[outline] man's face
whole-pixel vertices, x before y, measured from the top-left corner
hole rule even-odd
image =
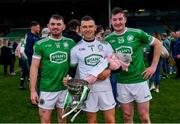
[[[81,27],[80,27],[82,35],[83,35],[85,40],[93,40],[95,36],[96,26],[94,21],[92,20],[88,20],[90,21],[82,21],[81,23]]]
[[[32,26],[32,29],[35,34],[39,34],[40,30],[40,25],[35,25],[37,26]]]
[[[115,32],[120,33],[122,33],[125,29],[126,18],[123,13],[117,13],[119,14],[112,15],[111,19],[111,23],[113,27]]]
[[[63,21],[64,20],[59,20],[51,18],[49,22],[48,27],[50,31],[52,36],[56,36],[56,37],[61,35],[64,29],[65,29],[65,25]]]

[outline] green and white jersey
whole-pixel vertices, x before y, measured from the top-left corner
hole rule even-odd
[[[87,42],[83,40],[81,40],[76,46],[72,48],[71,53],[71,63],[72,65],[76,65],[78,64],[79,73],[80,77],[80,79],[85,79],[91,73],[92,69],[95,69],[95,66],[99,64],[101,61],[101,60],[110,55],[113,53],[113,50],[110,44],[106,42],[101,42],[97,40],[95,40],[91,42]],[[109,78],[105,79],[107,80],[101,81],[96,81],[95,84],[91,85],[90,87],[91,91],[105,91],[112,90],[111,88],[111,84]]]
[[[54,39],[50,37],[43,39],[35,43],[34,47],[34,51],[33,58],[41,59],[40,72],[41,73],[39,82],[40,84],[40,91],[53,92],[63,90],[65,89],[65,87],[62,82],[64,77],[67,73],[69,69],[70,59],[70,52],[71,48],[75,45],[75,42],[71,39],[63,37],[60,39]]]
[[[109,35],[105,38],[105,41],[108,41],[116,52],[122,53],[130,55],[132,60],[129,67],[127,72],[125,71],[120,71],[118,74],[118,82],[121,83],[127,84],[128,83],[137,83],[145,81],[143,79],[142,73],[145,69],[145,66],[143,56],[143,49],[144,45],[149,44],[149,45],[153,44],[154,40],[154,38],[143,31],[139,29],[127,28],[126,29],[122,34],[117,34],[114,32]]]

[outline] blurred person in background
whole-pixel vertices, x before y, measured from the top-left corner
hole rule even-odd
[[[97,28],[95,32],[95,38],[100,41],[104,41],[104,36],[103,38],[104,31],[103,27],[101,25],[97,25]]]
[[[170,54],[169,65],[170,69],[169,70],[170,72],[168,73],[173,74],[174,73],[175,75],[176,71],[176,68],[175,61],[172,54],[173,54],[173,49],[175,45],[177,39],[176,34],[176,32],[172,31],[170,37],[169,36],[170,44]]]
[[[105,37],[111,33],[112,33],[112,29],[110,27],[106,27],[104,33],[103,37]]]
[[[180,80],[180,31],[177,31],[176,34],[177,38],[175,44],[173,48],[173,57],[175,60],[177,70],[175,79],[176,79]]]
[[[160,70],[162,66],[162,59],[160,56],[159,60],[155,73],[153,74],[149,81],[150,83],[150,90],[156,90],[154,91],[158,93],[159,92],[160,80],[161,79],[160,74]],[[154,47],[150,46],[150,51],[148,56],[148,60],[150,66],[152,64],[154,49]],[[156,32],[155,33],[154,31],[153,36],[159,40],[160,41],[161,41],[161,37],[160,33]]]
[[[65,32],[64,34],[63,32],[63,36],[65,36],[65,37],[73,39],[77,44],[82,38],[79,34],[80,30],[80,24],[79,20],[75,19],[73,19],[69,21],[67,25],[67,29],[68,28]]]
[[[15,53],[15,49],[13,47],[14,41],[12,45],[12,41],[8,43],[8,46],[11,51],[11,60],[10,71],[10,75],[13,75],[11,76],[15,75],[15,59],[16,61]],[[15,46],[14,45],[14,47],[15,47]]]
[[[39,35],[40,31],[40,24],[36,21],[32,21],[30,25],[31,31],[26,34],[25,43],[25,49],[24,51],[26,55],[28,60],[29,65],[30,67],[31,63],[33,52],[33,47],[35,43],[36,42],[41,39]]]
[[[25,39],[27,38],[22,38],[19,43],[15,51],[15,55],[19,58],[19,65],[21,69],[20,81],[19,86],[19,90],[23,90],[27,89],[25,87],[25,82],[28,77],[29,79],[29,64],[27,58],[27,57],[24,51],[25,47],[25,41],[26,43]]]
[[[8,65],[9,67],[12,63],[12,54],[11,50],[8,46],[8,40],[3,40],[3,46],[1,48],[1,53],[0,51],[1,55],[1,63],[4,67],[4,75],[7,76],[8,76]]]
[[[169,77],[169,60],[168,62],[169,58],[162,58],[162,63],[163,71],[162,78],[164,79]],[[167,49],[167,50],[170,54],[170,41],[169,41],[167,33],[163,33],[161,37],[162,37],[163,46]]]

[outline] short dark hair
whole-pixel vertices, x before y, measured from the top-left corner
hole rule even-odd
[[[91,20],[95,22],[94,18],[88,15],[87,15],[83,17],[82,17],[81,21],[90,21]]]
[[[68,24],[67,24],[69,29],[72,30],[76,30],[78,26],[79,28],[80,24],[79,20],[75,19],[73,19],[69,21]]]
[[[116,7],[112,9],[111,14],[111,18],[112,16],[113,15],[117,15],[115,14],[121,13],[125,14],[122,8]]]
[[[30,27],[39,25],[39,22],[35,21],[31,21],[30,26]]]
[[[103,25],[98,25],[96,30],[95,34],[97,34],[103,30],[105,29],[101,26]]]
[[[62,16],[58,14],[53,14],[53,16],[52,14],[50,18],[52,18],[58,20],[62,20],[64,23],[64,19],[63,16]]]

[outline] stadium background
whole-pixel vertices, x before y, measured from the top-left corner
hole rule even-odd
[[[87,14],[92,15],[96,20],[97,24],[101,24],[105,27],[108,26],[108,0],[0,0],[0,36],[10,38],[8,37],[14,36],[18,37],[28,31],[30,21],[35,20],[39,21],[42,27],[46,26],[46,25],[51,14],[55,13],[59,13],[65,17],[66,22],[73,18],[79,19],[83,16]],[[143,0],[111,0],[111,7],[119,6],[130,11],[127,13],[128,17],[128,26],[133,27],[137,27],[142,28],[146,31],[150,33],[155,30],[159,31],[172,30],[179,30],[180,18],[179,20],[180,9],[178,0],[171,0],[168,2],[161,0],[151,0],[147,1]],[[29,98],[29,90],[21,91],[18,90],[19,82],[20,69],[17,61],[16,65],[17,73],[15,76],[5,77],[3,75],[3,69],[0,65],[0,99],[1,97],[0,106],[0,123],[38,123],[40,122],[38,114],[37,107],[32,105]],[[174,74],[168,79],[162,80],[161,85],[161,92],[157,94],[157,93],[152,92],[153,98],[151,102],[151,119],[152,123],[180,123],[180,100],[179,98],[180,94],[179,90],[180,82],[174,79]],[[87,122],[86,119],[85,114],[81,113],[77,118],[74,123],[83,123]],[[117,123],[122,123],[122,113],[118,108],[116,111],[116,117]],[[140,123],[138,116],[137,111],[135,111],[134,123]],[[99,123],[104,123],[101,111],[98,115]],[[52,119],[52,123],[57,123],[56,114],[54,111]],[[137,11],[140,9],[146,9],[146,11]],[[28,83],[27,81],[26,87],[28,87]]]
[[[42,28],[45,27],[51,14],[58,13],[64,17],[66,23],[71,19],[75,18],[79,19],[83,16],[88,14],[94,17],[98,25],[103,25],[103,27],[109,26],[109,14],[108,16],[109,11],[109,7],[112,8],[116,6],[121,7],[127,11],[128,21],[126,26],[140,28],[151,34],[152,32],[157,31],[161,33],[165,31],[179,30],[180,20],[180,8],[177,0],[171,0],[168,2],[161,0],[151,0],[147,1],[143,0],[0,0],[0,37],[19,37],[23,36],[28,30],[30,21],[35,20],[40,22]]]

